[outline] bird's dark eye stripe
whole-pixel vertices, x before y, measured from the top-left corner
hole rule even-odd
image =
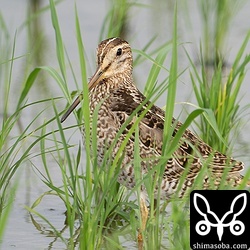
[[[116,55],[119,56],[122,54],[122,50],[123,49],[119,48],[118,47]]]
[[[107,71],[111,64],[111,62],[104,68],[103,72]]]

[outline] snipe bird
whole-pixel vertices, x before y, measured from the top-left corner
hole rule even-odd
[[[104,157],[105,151],[113,142],[122,126],[135,110],[137,110],[134,118],[127,124],[126,128],[120,136],[111,154],[111,159],[114,159],[115,155],[136,118],[150,105],[150,101],[145,101],[146,97],[136,87],[132,76],[133,66],[132,52],[129,43],[119,38],[112,38],[104,40],[100,43],[97,49],[97,68],[95,73],[89,81],[89,85],[90,115],[92,116],[97,106],[98,106],[97,132],[96,136],[98,161],[100,165]],[[161,192],[161,199],[167,199],[179,189],[178,197],[182,197],[187,189],[192,186],[195,179],[201,170],[205,162],[211,175],[203,177],[203,184],[204,188],[208,188],[211,180],[208,176],[214,176],[213,185],[219,185],[220,181],[225,169],[227,169],[227,181],[236,186],[241,183],[243,177],[240,173],[244,166],[243,163],[214,150],[188,129],[183,134],[177,149],[166,163],[160,188]],[[139,142],[141,162],[141,169],[142,175],[145,174],[157,164],[157,159],[160,159],[162,152],[164,121],[165,112],[159,107],[152,105],[145,114],[139,123]],[[135,187],[135,179],[133,162],[134,148],[134,135],[132,134],[126,145],[121,163],[121,167],[118,181],[130,188]],[[81,94],[74,102],[62,118],[60,122],[63,122],[82,100]],[[172,118],[173,138],[182,124],[174,118]],[[183,173],[189,168],[181,188],[178,188],[178,184]],[[145,203],[142,203],[140,207],[146,211]],[[157,197],[158,188],[156,188],[155,193]],[[150,158],[155,160],[149,161]]]

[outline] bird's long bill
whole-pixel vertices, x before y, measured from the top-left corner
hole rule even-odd
[[[92,77],[88,85],[89,91],[95,87],[102,74],[102,71],[100,67],[98,65],[98,67],[95,73]],[[61,119],[61,123],[65,121],[67,118],[78,105],[81,101],[82,99],[82,95],[81,93],[73,103],[62,117]]]

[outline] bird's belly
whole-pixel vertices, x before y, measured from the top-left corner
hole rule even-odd
[[[146,182],[151,178],[155,184],[152,183],[152,188],[154,188],[154,195],[156,199],[158,196],[158,192],[161,192],[160,196],[162,200],[163,199],[169,198],[172,194],[176,192],[178,185],[178,179],[171,179],[160,176],[157,178],[161,178],[160,191],[158,185],[158,179],[154,181],[155,172],[153,168],[157,166],[158,162],[153,152],[145,152],[141,146],[140,149],[140,155],[141,161],[139,164],[140,172],[138,181],[135,177],[134,150],[134,142],[128,142],[126,146],[121,150],[123,140],[119,141],[115,144],[111,137],[106,137],[105,140],[98,138],[98,144],[97,151],[98,163],[101,167],[105,158],[106,167],[110,167],[113,163],[114,160],[116,160],[119,173],[117,179],[118,182],[123,185],[130,189],[134,188],[138,182],[138,188],[140,188],[142,192],[147,193],[143,179],[144,177]],[[151,175],[150,178],[146,175]],[[111,150],[108,153],[107,150]],[[118,160],[119,156],[121,158]],[[105,155],[108,154],[108,157]]]

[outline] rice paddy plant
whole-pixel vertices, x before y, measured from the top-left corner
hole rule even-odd
[[[111,0],[109,1],[110,9],[107,14],[103,23],[103,27],[102,27],[99,41],[106,39],[108,37],[119,37],[124,38],[126,37],[127,29],[127,17],[129,9],[131,6],[133,4],[128,1],[130,0],[123,0],[119,1]]]
[[[111,147],[106,149],[104,162],[98,167],[97,156],[97,143],[95,139],[98,107],[96,108],[94,116],[90,119],[89,101],[86,66],[84,55],[84,47],[76,8],[75,23],[81,73],[81,84],[76,82],[76,86],[82,86],[82,106],[75,114],[77,125],[69,126],[62,125],[59,118],[62,112],[58,112],[56,101],[52,103],[55,116],[38,128],[40,135],[35,143],[40,143],[40,152],[41,161],[44,167],[44,172],[40,171],[42,181],[47,185],[50,191],[37,199],[29,210],[33,214],[40,216],[53,230],[55,235],[63,241],[68,250],[77,248],[84,249],[124,249],[120,237],[127,237],[137,245],[137,239],[138,229],[142,229],[142,219],[139,208],[141,191],[141,186],[144,185],[148,194],[150,212],[146,227],[142,233],[144,249],[189,249],[189,216],[187,207],[188,199],[179,200],[175,196],[168,212],[164,211],[168,202],[161,202],[159,194],[156,202],[153,190],[161,181],[164,165],[178,146],[179,140],[183,132],[197,116],[206,111],[207,107],[200,108],[191,113],[172,141],[171,137],[173,130],[171,126],[178,75],[178,68],[177,15],[175,11],[173,38],[171,45],[167,43],[151,54],[135,50],[139,55],[137,62],[144,56],[152,61],[153,65],[149,75],[145,90],[147,97],[146,101],[152,100],[147,109],[167,90],[165,127],[164,132],[164,145],[162,158],[159,163],[155,166],[143,177],[140,173],[140,161],[138,135],[138,125],[146,111],[137,117],[135,122],[118,151],[117,156],[114,160],[110,162],[110,156],[116,141]],[[20,100],[24,100],[37,75],[41,70],[45,71],[57,82],[68,102],[72,103],[72,97],[67,85],[66,63],[71,64],[65,54],[65,50],[55,7],[54,1],[50,0],[52,23],[55,30],[57,57],[60,70],[59,72],[52,68],[46,66],[37,68],[32,72],[22,93]],[[58,196],[64,202],[66,210],[66,224],[69,234],[64,237],[63,230],[59,230],[42,215],[34,211],[46,194],[52,194]],[[133,190],[128,190],[117,183],[122,156],[127,141],[131,135],[135,135],[134,161],[137,183]],[[78,126],[84,126],[84,152],[80,140],[79,145],[71,145],[70,140],[64,135],[67,130],[78,130]],[[155,83],[160,70],[166,70],[163,64],[171,48],[172,52],[171,67],[167,78],[158,87]],[[51,175],[47,158],[50,154],[58,166],[58,173],[62,180],[62,185],[58,187],[54,182]],[[48,132],[47,127],[52,121],[56,122],[57,129]],[[235,80],[244,70],[243,64],[236,63],[238,70],[240,64],[242,70],[235,75]],[[116,139],[117,140],[127,125],[126,123],[118,133]],[[201,185],[202,179],[201,177],[197,179],[197,186]],[[208,115],[206,122],[211,121],[214,117]],[[136,116],[137,109],[128,120]],[[72,66],[72,75],[75,76]],[[137,198],[133,197],[135,192]],[[153,54],[157,55],[152,59]]]
[[[24,129],[20,120],[21,114],[24,109],[28,108],[32,104],[25,104],[25,100],[30,88],[33,84],[32,77],[27,79],[24,83],[21,93],[17,93],[17,99],[13,100],[12,94],[13,82],[12,78],[14,62],[20,59],[20,57],[15,57],[16,34],[12,42],[11,37],[5,24],[3,18],[1,18],[1,43],[0,48],[1,52],[0,73],[1,77],[0,81],[1,105],[0,116],[1,120],[0,139],[0,238],[2,238],[11,209],[13,200],[15,196],[15,192],[18,186],[18,177],[20,173],[18,169],[28,161],[28,157],[32,148],[35,144],[28,146],[29,134],[30,127],[32,126],[37,117],[35,117]],[[36,103],[41,103],[41,101]]]
[[[1,100],[0,119],[1,123],[0,138],[0,240],[2,239],[4,231],[11,208],[12,201],[13,201],[16,188],[16,184],[10,186],[10,182],[16,170],[16,167],[14,167],[13,162],[14,158],[18,151],[13,150],[10,146],[11,142],[9,136],[14,127],[17,123],[18,117],[18,111],[14,115],[10,115],[10,109],[9,105],[11,80],[12,70],[15,58],[14,59],[15,43],[15,38],[12,47],[10,46],[11,40],[7,27],[2,16],[0,16],[0,30],[1,34],[0,49],[1,53],[0,72],[0,86]],[[18,139],[13,143],[13,147],[18,144]]]
[[[40,112],[29,122],[25,121],[25,128],[23,124],[22,114],[26,109],[30,109],[33,106],[45,103],[52,100],[46,99],[27,104],[27,97],[30,93],[30,91],[41,69],[37,68],[30,72],[29,62],[24,60],[27,55],[16,56],[16,45],[18,42],[18,37],[16,32],[14,38],[9,32],[8,27],[3,18],[0,14],[0,50],[1,54],[0,69],[0,97],[1,101],[0,110],[0,120],[1,124],[0,133],[0,241],[2,239],[11,210],[19,182],[19,178],[22,172],[23,167],[32,165],[32,157],[38,153],[34,153],[33,149],[42,138],[36,138],[36,131],[38,131],[52,121],[50,121],[39,127],[34,130],[34,125],[37,121],[38,118],[44,110]],[[18,85],[21,85],[21,89],[16,88],[16,83],[13,79],[14,73],[13,68],[17,60],[23,60],[22,67],[22,74],[21,76],[24,80]],[[27,25],[28,21],[20,25],[20,30]]]
[[[227,46],[226,41],[230,30],[230,26],[233,19],[239,11],[244,5],[246,1],[230,1],[225,0],[219,1],[214,0],[210,1],[197,1],[199,9],[199,12],[201,16],[203,36],[202,38],[204,61],[206,65],[216,66],[220,62],[225,63],[225,55]]]
[[[200,75],[197,68],[189,57],[190,62],[192,66],[192,71],[190,74],[195,95],[198,104],[201,108],[212,111],[211,116],[215,115],[213,119],[223,140],[218,137],[218,133],[211,127],[211,123],[208,122],[206,116],[202,116],[199,125],[201,133],[201,138],[214,148],[224,153],[231,153],[234,143],[240,127],[242,118],[248,107],[240,107],[240,101],[239,92],[246,75],[247,66],[249,66],[250,56],[245,53],[247,44],[249,43],[250,33],[248,33],[240,48],[229,72],[225,77],[222,63],[221,61],[215,69],[210,81],[210,77],[207,77],[207,71],[202,52],[201,53],[201,73]]]
[[[79,21],[76,13],[76,28],[77,38],[82,74],[82,79],[84,104],[77,118],[79,126],[84,120],[85,130],[85,158],[84,167],[80,164],[81,152],[81,146],[78,147],[76,158],[70,154],[70,147],[66,141],[56,108],[55,113],[59,130],[60,139],[57,139],[58,135],[57,131],[53,132],[55,145],[53,149],[47,150],[45,138],[49,135],[45,133],[45,126],[41,138],[41,151],[41,155],[45,170],[44,181],[49,188],[64,201],[67,212],[67,224],[71,235],[67,241],[67,248],[73,249],[76,243],[82,249],[94,249],[99,248],[103,238],[102,236],[104,228],[109,228],[109,225],[119,213],[119,210],[115,213],[122,196],[122,190],[118,190],[116,180],[118,178],[113,178],[114,173],[109,171],[98,171],[92,167],[92,157],[91,152],[96,150],[91,150],[95,143],[90,144],[91,139],[90,134],[90,126],[96,127],[94,118],[92,124],[89,118],[88,94],[87,85],[83,44],[81,38]],[[51,68],[47,67],[40,67],[49,73],[58,83],[66,97],[70,98],[66,83],[65,62],[63,41],[61,36],[60,29],[55,8],[53,1],[50,1],[51,7],[52,22],[55,29],[58,61],[60,66],[60,74]],[[46,158],[46,154],[57,152],[56,160],[60,168],[63,182],[62,187],[56,187],[53,182],[53,178],[50,175]],[[42,197],[35,202],[30,211],[37,214],[34,210],[39,203]],[[76,229],[75,221],[78,221],[80,226]],[[60,233],[53,227],[55,234]],[[125,213],[120,212],[123,217]],[[106,168],[105,164],[101,169]]]
[[[94,117],[90,121],[89,114],[87,76],[84,54],[84,49],[78,17],[76,12],[76,30],[81,69],[81,83],[83,92],[83,100],[81,109],[76,114],[77,125],[66,127],[62,126],[59,119],[61,114],[56,107],[56,100],[43,100],[33,103],[25,104],[26,97],[41,71],[47,72],[60,86],[64,96],[71,102],[72,98],[67,86],[66,64],[71,62],[65,56],[65,50],[54,3],[50,0],[50,6],[53,25],[55,29],[58,61],[60,69],[59,73],[53,68],[46,66],[35,68],[24,82],[16,107],[13,111],[9,105],[12,80],[12,70],[15,59],[15,38],[12,48],[8,46],[10,39],[5,23],[1,18],[1,32],[6,35],[1,37],[0,88],[3,95],[1,108],[0,156],[0,240],[2,236],[11,208],[18,182],[14,181],[19,167],[28,162],[32,162],[32,157],[39,156],[44,167],[44,172],[37,168],[43,181],[48,187],[50,191],[40,196],[28,210],[33,214],[40,216],[53,230],[55,235],[63,242],[68,249],[98,249],[102,248],[111,249],[123,249],[123,243],[120,237],[128,237],[136,246],[138,230],[142,228],[142,220],[139,207],[141,191],[141,186],[144,185],[148,194],[150,212],[146,228],[143,232],[143,249],[189,249],[189,214],[187,209],[188,199],[178,200],[176,196],[170,204],[155,199],[153,189],[160,183],[164,164],[178,145],[178,140],[183,132],[199,114],[206,114],[201,120],[201,129],[204,135],[203,139],[216,148],[224,152],[228,152],[227,144],[233,146],[233,140],[229,135],[231,130],[238,126],[242,110],[239,107],[238,96],[249,60],[249,56],[244,57],[246,45],[249,40],[249,33],[243,43],[235,60],[226,82],[222,85],[222,63],[218,64],[211,84],[206,76],[205,64],[202,58],[202,76],[199,75],[194,63],[190,60],[194,72],[191,77],[198,104],[201,108],[192,112],[172,142],[170,137],[172,133],[171,126],[178,75],[177,32],[177,20],[175,15],[173,39],[172,43],[166,43],[154,51],[146,53],[154,39],[150,40],[142,51],[134,50],[137,55],[135,65],[146,58],[153,62],[144,91],[147,101],[151,100],[153,104],[167,90],[164,153],[160,162],[144,176],[140,175],[140,162],[138,136],[138,124],[143,115],[137,117],[137,121],[130,131],[130,135],[135,134],[134,166],[137,174],[137,184],[133,190],[127,190],[116,182],[122,158],[118,155],[114,162],[110,162],[109,158],[112,147],[106,150],[106,157],[101,166],[97,166],[96,155],[97,147],[94,135],[95,131],[98,107]],[[63,236],[63,230],[59,230],[42,215],[34,211],[46,194],[52,194],[61,198],[65,205],[66,211],[66,226],[69,232],[69,236]],[[21,112],[30,106],[50,102],[54,109],[55,117],[30,132],[31,127],[41,113],[40,113],[23,129],[19,125]],[[116,29],[114,33],[110,33],[112,25],[108,28],[109,32],[101,34],[102,37],[121,35],[128,10],[128,1],[122,1],[123,9],[115,8],[121,11],[119,19],[115,13],[106,18],[106,22],[112,24],[114,19],[123,20],[116,23],[123,24]],[[82,145],[71,145],[64,132],[68,130],[76,130],[80,125],[85,127],[85,144],[84,153]],[[165,70],[168,76],[168,71],[162,66],[169,52],[172,48],[172,61],[169,75],[159,86],[155,85],[160,70]],[[54,182],[49,169],[48,156],[52,156],[58,167],[62,181],[62,185],[58,187]],[[32,148],[40,143],[40,153],[32,153]],[[12,131],[18,129],[20,133],[17,137],[10,138]],[[52,122],[56,122],[57,129],[47,131]],[[202,184],[202,175],[197,181],[197,186]],[[125,141],[118,152],[123,151],[126,145]],[[26,141],[31,138],[34,140],[27,146]],[[207,109],[212,109],[216,115],[211,114]],[[39,137],[33,132],[40,132]],[[123,127],[116,138],[122,133]],[[168,204],[167,212],[165,209]]]

